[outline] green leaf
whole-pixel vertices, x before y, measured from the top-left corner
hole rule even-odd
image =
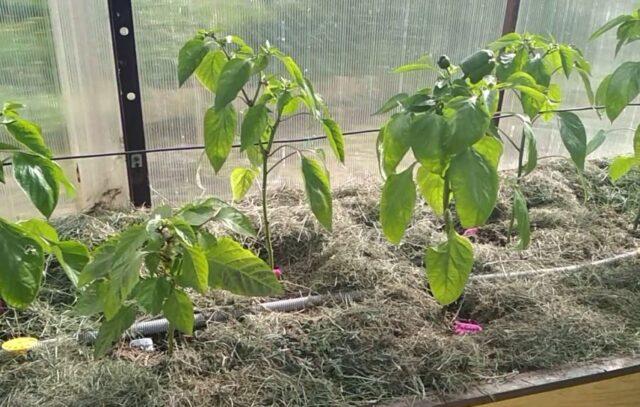
[[[435,173],[442,173],[446,165],[446,156],[443,150],[443,147],[449,135],[450,130],[448,124],[442,116],[435,114],[428,113],[422,115],[416,116],[410,125],[409,131],[410,143],[415,158],[422,166]]]
[[[41,245],[25,231],[18,226],[9,223],[0,218],[0,265],[0,295],[11,307],[23,308],[30,304],[35,298],[39,290],[43,274],[44,264],[44,254]]]
[[[402,106],[401,102],[409,96],[407,93],[400,93],[393,96],[386,101],[379,110],[372,115],[377,115],[385,113],[390,111],[398,107]]]
[[[485,158],[487,162],[491,164],[493,168],[497,170],[499,165],[500,160],[503,152],[503,146],[502,142],[498,139],[492,136],[484,136],[477,142],[472,146],[474,150]]]
[[[212,221],[219,221],[229,229],[237,233],[245,236],[254,237],[256,236],[256,232],[250,219],[240,211],[228,205],[219,209]]]
[[[596,105],[601,106],[605,106],[606,108],[606,98],[608,86],[612,76],[611,74],[606,76],[605,77],[600,84],[596,92],[595,101]]]
[[[256,170],[251,168],[238,167],[233,170],[230,177],[232,193],[234,201],[238,201],[242,199],[250,189],[256,177],[260,173]]]
[[[627,15],[620,15],[611,20],[606,23],[592,34],[589,40],[593,40],[598,37],[610,30],[616,26],[621,24],[631,19],[631,16]]]
[[[572,159],[576,166],[580,171],[584,171],[585,160],[587,152],[586,130],[585,129],[580,118],[575,114],[571,112],[559,112],[558,116],[560,120],[560,131],[562,140]]]
[[[52,154],[49,148],[45,144],[42,135],[40,127],[34,123],[21,118],[16,115],[12,115],[13,122],[5,124],[7,129],[14,137],[17,141],[25,146],[35,153],[43,156],[47,158],[51,158]]]
[[[186,42],[180,50],[178,56],[178,72],[179,86],[182,86],[187,79],[191,76],[201,63],[209,51],[203,39],[195,38]]]
[[[578,72],[583,82],[584,87],[589,101],[592,106],[596,105],[596,101],[589,76],[586,72],[580,69],[579,68]],[[596,111],[600,116],[600,113],[597,109]]]
[[[619,116],[626,106],[634,100],[640,92],[640,62],[625,62],[615,70],[608,82],[606,90],[606,111],[607,115],[612,122]]]
[[[38,210],[46,217],[50,217],[58,202],[59,194],[59,186],[56,168],[57,164],[43,157],[19,152],[15,152],[13,156],[14,176],[17,182],[29,197]]]
[[[606,140],[606,132],[603,130],[599,130],[593,138],[587,143],[586,154],[587,156],[591,154],[601,146]]]
[[[382,166],[386,174],[390,174],[394,173],[396,168],[409,150],[411,143],[411,115],[407,114],[396,114],[388,121],[384,127],[384,133],[382,141]]]
[[[181,285],[193,288],[201,293],[205,293],[208,287],[208,276],[209,270],[205,252],[198,245],[190,246],[184,245],[182,268],[179,278]]]
[[[433,209],[434,213],[440,216],[444,213],[443,201],[444,189],[444,179],[438,174],[431,172],[424,167],[420,166],[417,171],[416,180],[420,193],[432,209]]]
[[[203,86],[215,94],[217,86],[221,71],[227,61],[226,57],[221,49],[216,51],[209,51],[202,60],[195,72],[197,78]]]
[[[329,175],[323,163],[313,158],[301,156],[301,165],[305,188],[307,197],[312,211],[322,226],[331,232],[332,226],[332,199],[330,185]]]
[[[105,277],[110,271],[111,265],[113,261],[117,240],[113,239],[106,242],[99,246],[93,253],[93,257],[89,263],[84,268],[78,278],[78,288],[82,287],[97,279]]]
[[[520,239],[517,247],[520,251],[526,249],[530,243],[530,223],[528,210],[526,201],[519,189],[514,189],[513,206],[514,217],[517,223],[517,228]]]
[[[527,162],[523,165],[524,175],[528,175],[530,173],[536,168],[538,159],[537,146],[536,140],[531,125],[527,122],[523,122],[523,131],[522,135],[525,139],[525,148],[527,156]]]
[[[451,230],[448,235],[448,241],[442,243],[436,247],[432,247],[427,249],[424,261],[425,261],[426,273],[430,288],[436,300],[443,305],[447,305],[458,299],[462,294],[473,265],[473,250],[471,244],[468,239],[457,234],[455,231]]]
[[[194,314],[193,305],[188,295],[180,289],[174,288],[170,293],[163,306],[163,313],[169,322],[178,330],[188,335],[192,335],[194,324]]]
[[[239,295],[252,296],[265,296],[282,294],[283,289],[268,264],[263,261],[231,238],[225,237],[210,244],[206,249],[206,253],[209,266],[209,286],[215,289],[223,289]]]
[[[413,166],[411,166],[399,174],[390,174],[386,180],[383,189],[380,204],[380,219],[384,234],[391,243],[398,244],[402,238],[406,229],[410,222],[415,205],[416,195],[416,186],[413,180]]]
[[[17,225],[37,240],[38,240],[44,251],[48,253],[51,251],[51,243],[58,242],[59,239],[56,231],[50,224],[43,220],[36,218],[18,222]]]
[[[21,149],[20,147],[12,144],[1,142],[0,143],[0,151],[5,152],[10,152],[17,151]]]
[[[438,71],[432,60],[431,55],[423,55],[417,60],[401,66],[397,67],[393,69],[393,73],[402,73],[414,71],[420,71],[424,70],[433,71]]]
[[[5,184],[5,179],[4,168],[2,160],[0,160],[0,183]]]
[[[103,322],[99,330],[95,345],[95,349],[94,352],[96,357],[104,356],[111,347],[134,322],[135,320],[135,309],[130,306],[121,308],[117,314],[110,320]]]
[[[216,173],[221,169],[229,154],[232,148],[235,135],[237,120],[236,112],[233,106],[229,104],[223,110],[217,110],[213,108],[209,108],[205,114],[204,123],[205,152]]]
[[[60,242],[52,243],[52,251],[59,263],[65,273],[74,286],[78,286],[79,275],[90,260],[88,249],[82,243],[75,241],[64,241]]]
[[[220,75],[218,82],[215,100],[215,111],[221,111],[227,108],[230,103],[235,99],[243,87],[248,81],[251,75],[252,65],[251,61],[245,59],[233,58],[224,65]]]
[[[268,127],[268,109],[265,104],[256,104],[248,109],[241,126],[241,151],[242,151],[258,143]]]
[[[640,162],[636,157],[632,156],[619,156],[614,158],[609,167],[609,175],[611,179],[615,182],[629,172],[633,167],[638,165]]]
[[[451,154],[455,154],[460,153],[480,140],[486,133],[490,124],[491,120],[485,105],[482,103],[482,99],[477,97],[470,98],[454,98],[445,106],[444,115],[451,129],[451,135],[448,139],[446,147],[446,151]]]
[[[543,58],[540,54],[536,54],[533,58],[529,59],[529,60],[525,67],[525,72],[532,76],[536,81],[536,83],[545,87],[549,86],[551,82],[551,74],[552,70],[550,70],[548,64],[546,64]],[[557,53],[551,53],[552,55]]]
[[[516,53],[501,54],[498,59],[498,64],[496,68],[496,76],[500,82],[507,82],[509,77],[518,72],[521,72],[528,60],[528,53],[525,47],[521,47]]]
[[[73,307],[73,312],[78,315],[85,316],[92,316],[97,314],[103,312],[102,302],[99,295],[99,286],[105,283],[102,281],[97,281],[84,289],[78,297],[76,302]]]
[[[497,199],[498,187],[498,174],[492,164],[481,155],[470,149],[454,157],[448,171],[448,177],[455,200],[455,204],[458,216],[463,227],[468,228],[479,226],[484,224],[492,213]]]
[[[155,315],[161,312],[163,305],[171,290],[171,283],[166,278],[160,277],[149,277],[139,282],[134,290],[133,295],[144,310],[150,314]]]
[[[341,163],[345,163],[345,150],[344,152],[345,144],[344,137],[340,128],[338,124],[333,120],[329,118],[323,118],[322,121],[323,127],[328,139],[330,146],[336,157]]]
[[[574,66],[575,60],[575,52],[573,48],[569,46],[564,44],[559,44],[559,53],[563,70],[566,77],[569,78]]]

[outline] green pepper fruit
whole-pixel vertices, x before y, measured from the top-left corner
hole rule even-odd
[[[485,49],[477,52],[465,59],[460,66],[467,79],[468,77],[473,84],[477,83],[492,72],[496,65],[495,55],[491,50]]]
[[[438,66],[442,69],[446,69],[450,67],[451,65],[451,63],[449,58],[447,55],[443,55],[441,56],[440,56],[437,62]]]

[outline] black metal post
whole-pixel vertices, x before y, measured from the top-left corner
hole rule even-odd
[[[521,0],[507,0],[502,30],[502,36],[516,31],[517,24]],[[498,111],[501,111],[503,105],[504,91],[501,91],[499,96],[498,107]],[[499,118],[493,120],[497,127],[499,123]]]
[[[119,100],[125,151],[146,150],[143,121],[134,32],[131,0],[108,0],[111,30],[119,95]],[[131,202],[137,207],[144,206],[150,206],[151,202],[147,157],[145,153],[127,154],[127,171]]]

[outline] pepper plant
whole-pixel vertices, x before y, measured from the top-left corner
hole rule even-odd
[[[605,107],[606,115],[612,123],[617,119],[624,110],[640,93],[640,61],[630,61],[622,64],[611,74],[605,77],[598,88],[596,95],[596,103]],[[594,32],[591,37],[592,40],[617,27],[617,45],[615,51],[616,56],[622,47],[640,39],[640,7],[627,15],[621,15],[611,20]],[[640,167],[640,124],[635,130],[633,142],[633,154],[615,157],[610,164],[609,171],[611,179],[615,182],[626,174],[632,169]],[[640,208],[634,222],[634,230],[638,227],[640,220]]]
[[[264,296],[280,294],[282,289],[271,268],[263,261],[230,237],[217,237],[207,231],[205,227],[209,222],[219,222],[238,233],[255,236],[255,232],[249,219],[236,209],[215,198],[208,198],[185,206],[175,212],[166,207],[157,208],[145,222],[132,226],[104,243],[95,250],[91,261],[78,278],[82,293],[77,304],[77,310],[84,315],[104,314],[104,319],[96,339],[95,352],[97,356],[105,354],[111,346],[133,323],[138,310],[153,315],[162,314],[169,322],[168,344],[170,353],[173,349],[175,329],[185,334],[192,334],[194,323],[194,308],[188,292],[189,288],[203,294],[210,289],[223,289],[239,295]]]
[[[75,241],[61,241],[53,227],[45,220],[36,218],[15,222],[0,217],[0,297],[9,305],[18,308],[23,308],[29,305],[36,297],[41,285],[45,269],[46,256],[54,256],[70,280],[75,286],[80,272],[89,259],[88,251],[84,245]],[[9,142],[0,142],[0,182],[5,184],[4,164],[11,161],[15,180],[27,195],[41,214],[48,219],[57,205],[61,187],[64,187],[68,195],[74,195],[74,188],[58,165],[52,159],[52,153],[45,143],[38,125],[21,117],[19,111],[24,105],[9,102],[5,103],[0,114],[0,125],[4,127],[10,137]]]
[[[428,282],[435,298],[443,304],[449,304],[461,296],[473,264],[473,250],[470,241],[456,231],[457,222],[464,229],[482,226],[491,215],[496,203],[499,187],[498,167],[505,141],[511,143],[519,153],[517,177],[513,185],[512,225],[516,222],[520,240],[518,247],[523,250],[530,243],[530,229],[527,205],[519,186],[521,178],[535,169],[538,157],[532,123],[539,119],[550,120],[561,101],[561,89],[552,79],[559,71],[568,77],[574,72],[578,72],[589,94],[593,94],[590,83],[590,67],[579,49],[539,35],[510,33],[462,61],[459,66],[453,65],[447,56],[441,56],[435,66],[427,57],[395,69],[399,73],[420,70],[436,71],[437,79],[433,86],[421,89],[412,94],[401,93],[390,98],[377,113],[396,111],[382,127],[377,140],[377,149],[381,172],[385,180],[380,203],[380,218],[385,236],[393,243],[399,243],[411,219],[418,191],[436,214],[443,217],[446,241],[427,250],[424,258]],[[586,154],[586,136],[577,116],[567,113],[559,113],[564,143],[577,167],[582,168]],[[504,116],[518,117],[523,125],[523,132],[518,144],[491,120]],[[500,92],[514,92],[522,107],[522,113],[498,111]],[[411,162],[399,170],[401,162]],[[450,205],[453,201],[456,219]],[[406,157],[411,150],[413,159]]]
[[[344,139],[340,127],[331,117],[325,103],[302,72],[295,60],[267,42],[255,51],[240,38],[232,35],[219,37],[212,31],[201,30],[180,49],[178,61],[178,76],[180,87],[194,73],[204,87],[215,94],[215,102],[206,112],[204,119],[205,152],[216,174],[222,168],[232,148],[240,120],[240,150],[246,153],[250,165],[233,169],[230,179],[233,197],[236,201],[242,199],[252,186],[257,177],[261,177],[262,207],[262,218],[269,265],[274,268],[274,259],[268,213],[267,193],[268,189],[268,175],[287,158],[293,155],[299,155],[306,194],[312,211],[322,226],[328,230],[332,229],[332,201],[329,174],[324,163],[324,151],[301,149],[277,139],[278,131],[282,123],[296,115],[308,115],[323,127],[332,150],[339,161],[344,163]],[[286,77],[267,72],[272,60],[279,61],[287,73]],[[247,108],[240,117],[233,102],[237,100]],[[298,112],[304,107],[306,111]]]

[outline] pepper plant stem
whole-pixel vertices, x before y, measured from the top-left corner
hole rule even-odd
[[[273,269],[275,265],[274,262],[274,257],[272,244],[271,239],[270,226],[268,216],[267,204],[268,172],[268,154],[265,150],[263,153],[262,168],[262,211],[264,228],[265,234],[266,246],[268,254],[268,262],[271,268]]]
[[[526,139],[523,133],[522,135],[520,145],[518,153],[518,165],[517,172],[516,185],[519,186],[522,175],[523,169],[524,154],[525,148],[525,143]],[[515,214],[513,210],[511,212],[510,220],[507,237],[507,243],[510,243],[515,220]]]

